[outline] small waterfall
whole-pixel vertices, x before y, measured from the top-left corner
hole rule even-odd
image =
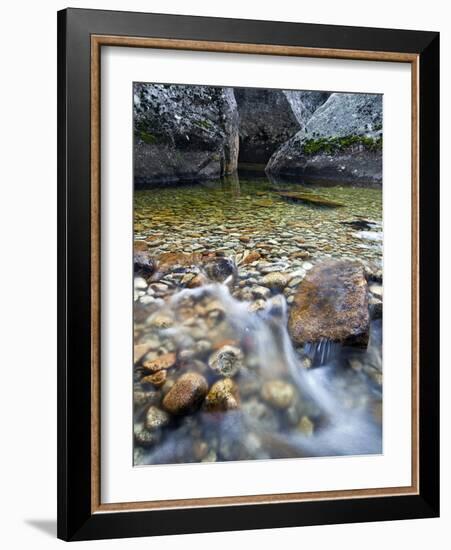
[[[311,342],[305,344],[304,349],[305,353],[311,360],[313,366],[322,366],[334,361],[338,357],[341,347],[340,345],[327,339],[322,339],[318,342],[311,343]]]

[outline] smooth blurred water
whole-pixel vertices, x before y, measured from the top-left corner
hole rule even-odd
[[[205,333],[197,339],[208,339],[215,343],[225,338],[239,341],[245,353],[245,365],[237,379],[238,386],[245,385],[249,379],[257,379],[260,388],[267,380],[282,379],[295,386],[297,404],[301,410],[298,416],[308,416],[317,426],[313,434],[304,434],[289,422],[287,411],[280,411],[274,415],[274,426],[264,418],[262,422],[247,408],[216,414],[200,411],[185,419],[181,419],[171,428],[167,428],[164,441],[153,449],[145,452],[142,460],[143,464],[193,461],[192,448],[193,436],[223,447],[217,460],[282,457],[333,456],[382,452],[382,444],[380,419],[374,416],[374,407],[381,401],[381,391],[362,374],[354,372],[347,367],[347,358],[355,352],[338,345],[325,342],[315,345],[320,349],[328,347],[327,358],[318,351],[322,358],[321,366],[308,369],[302,368],[299,353],[294,349],[287,330],[287,310],[285,300],[279,295],[268,300],[266,308],[256,314],[249,312],[247,303],[233,299],[226,285],[215,284],[192,290],[183,290],[175,294],[169,302],[158,314],[174,312],[181,305],[207,299],[215,302],[223,309],[224,315],[219,332],[205,328]],[[169,328],[156,331],[162,340],[170,339],[178,346],[193,338],[193,330],[200,326],[187,324],[176,316],[174,324]],[[376,355],[380,358],[380,331],[377,324],[373,322],[370,345],[367,351],[358,353],[363,365],[367,357]],[[245,443],[250,434],[254,440],[255,451],[249,452]],[[216,377],[206,369],[200,372],[212,383]],[[313,344],[308,346],[308,351],[314,348]],[[255,398],[250,395],[248,402]]]

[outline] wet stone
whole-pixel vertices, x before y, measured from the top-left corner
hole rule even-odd
[[[223,282],[230,277],[235,277],[237,272],[236,266],[233,261],[229,258],[219,258],[205,265],[204,268],[208,278],[214,281]]]
[[[373,284],[369,285],[369,291],[377,298],[382,299],[383,293],[383,289],[381,285],[380,285]]]
[[[133,261],[134,263],[134,272],[135,274],[144,278],[150,277],[155,271],[155,263],[153,259],[148,252],[138,251],[134,253]]]
[[[144,376],[141,380],[142,385],[143,384],[151,384],[157,387],[158,387],[162,386],[165,382],[167,378],[167,371],[165,370],[159,370],[157,371],[152,374]]]
[[[146,294],[146,295],[140,297],[139,299],[140,303],[145,304],[143,305],[148,305],[154,302],[155,300],[153,297]]]
[[[134,362],[137,363],[141,360],[152,347],[152,345],[148,342],[144,342],[146,343],[136,344],[134,347]]]
[[[134,391],[133,398],[134,408],[139,409],[147,405],[148,406],[155,403],[159,402],[159,396],[158,392],[154,391],[149,391],[140,390]]]
[[[314,431],[314,425],[312,421],[310,420],[308,416],[302,416],[298,424],[298,430],[304,435],[308,437],[312,436]]]
[[[255,298],[258,299],[264,299],[268,298],[271,294],[271,293],[270,289],[265,286],[260,285],[256,285],[250,288],[250,296]]]
[[[169,313],[158,312],[151,316],[148,320],[148,324],[156,328],[163,329],[171,327],[173,325],[174,321],[173,317]]]
[[[222,412],[239,408],[239,392],[237,384],[229,378],[226,378],[215,382],[210,389],[206,397],[203,405],[205,410],[211,412]]]
[[[263,285],[272,289],[281,290],[287,285],[288,280],[287,276],[283,273],[279,272],[272,272],[265,275],[262,279],[262,283]]]
[[[367,285],[362,266],[356,262],[342,261],[324,261],[317,265],[304,279],[297,289],[297,293],[290,314],[288,327],[292,340],[298,344],[326,340],[364,347],[368,344],[369,328],[368,297]]]
[[[229,345],[225,345],[210,356],[208,363],[210,369],[220,375],[227,377],[232,377],[236,375],[243,366],[244,357],[242,352],[239,348]]]
[[[133,461],[134,465],[141,465],[145,464],[146,456],[147,454],[144,448],[139,446],[135,446],[133,450]]]
[[[292,385],[282,380],[271,380],[264,383],[262,387],[261,395],[264,400],[277,409],[286,409],[291,405],[295,398],[295,391]]]
[[[163,283],[152,283],[150,286],[154,292],[161,293],[163,293],[167,291],[168,289],[168,285]]]
[[[158,432],[151,431],[145,428],[142,424],[137,424],[139,425],[135,425],[134,432],[134,437],[135,441],[139,446],[144,447],[150,447],[159,442],[162,435]]]
[[[252,398],[242,404],[241,408],[247,417],[247,422],[250,426],[258,428],[259,427],[268,431],[276,431],[278,428],[278,421],[273,411],[264,403],[255,398]]]
[[[194,372],[188,372],[178,378],[163,399],[163,406],[165,410],[175,415],[182,415],[191,413],[198,409],[202,402],[208,390],[207,381],[203,376]]]
[[[201,460],[201,462],[208,463],[217,461],[217,454],[215,450],[211,449]]]
[[[154,431],[164,427],[168,425],[170,421],[170,417],[168,413],[154,406],[150,406],[146,414],[145,421],[144,425],[147,430]]]
[[[134,288],[137,290],[146,290],[148,285],[145,279],[141,277],[136,277],[134,280]]]
[[[196,441],[193,445],[193,454],[196,459],[200,461],[200,460],[204,459],[207,455],[209,450],[208,447],[208,443],[205,441],[199,440],[201,441]]]
[[[189,282],[185,285],[189,288],[197,288],[202,286],[208,283],[208,279],[204,274],[200,273],[199,273],[189,280]]]
[[[152,360],[147,360],[143,362],[143,367],[148,371],[154,373],[158,371],[168,369],[172,367],[176,364],[176,360],[177,360],[175,352],[169,352],[163,354]]]
[[[266,300],[262,299],[257,299],[249,304],[248,309],[249,312],[253,313],[264,310],[265,309],[267,304]]]

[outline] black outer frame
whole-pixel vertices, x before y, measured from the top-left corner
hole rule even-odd
[[[431,32],[337,26],[77,9],[71,8],[58,12],[58,537],[65,540],[80,540],[310,525],[435,517],[439,515],[439,135],[439,33]],[[420,495],[287,503],[240,505],[201,508],[99,513],[91,514],[91,440],[91,342],[90,313],[91,309],[90,144],[90,34],[182,39],[389,52],[414,53],[420,56],[419,100],[420,104],[419,135],[420,160],[419,181],[420,312],[419,465]]]

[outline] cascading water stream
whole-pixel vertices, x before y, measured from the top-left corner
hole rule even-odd
[[[217,413],[212,413],[201,410],[181,420],[157,447],[146,451],[145,464],[186,462],[192,443],[193,433],[217,448],[218,460],[236,459],[323,456],[376,453],[382,451],[381,428],[370,411],[374,390],[364,377],[345,366],[346,352],[342,346],[326,341],[305,345],[303,351],[294,348],[287,329],[287,306],[283,295],[276,295],[267,300],[266,307],[258,311],[251,311],[249,302],[236,300],[230,293],[227,284],[210,284],[199,288],[178,291],[150,317],[172,315],[175,322],[168,328],[158,328],[158,337],[171,343],[178,350],[204,342],[212,343],[213,349],[220,341],[234,341],[243,350],[244,362],[235,379],[241,393],[241,405],[238,409]],[[274,379],[282,379],[296,390],[296,405],[273,414],[267,411],[255,397],[265,383],[271,384]],[[185,312],[198,308],[219,312],[220,322],[216,324],[195,323]],[[376,347],[370,340],[369,350],[360,357],[363,362],[367,356],[373,361]],[[306,429],[300,430],[293,426],[290,415],[294,415],[298,427],[300,417]],[[312,360],[313,368],[305,369],[301,362],[306,356]],[[310,430],[310,422],[316,427]]]

